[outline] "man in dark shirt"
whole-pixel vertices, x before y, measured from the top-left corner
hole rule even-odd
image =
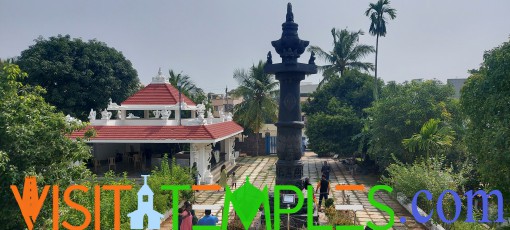
[[[331,169],[327,162],[328,161],[324,161],[324,163],[321,169],[321,173],[326,176],[326,180],[330,181],[329,180],[329,178]]]
[[[330,188],[330,184],[328,180],[326,179],[326,175],[322,174],[322,179],[318,182],[316,190],[316,193],[320,192],[318,207],[319,211],[321,206],[322,201],[323,197],[326,201],[328,198],[328,196],[331,189]]]

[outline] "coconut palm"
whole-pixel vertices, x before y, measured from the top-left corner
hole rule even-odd
[[[236,69],[233,76],[238,82],[240,86],[231,93],[236,97],[243,97],[243,102],[235,106],[234,111],[234,119],[243,126],[246,130],[250,130],[256,134],[257,147],[256,151],[258,156],[259,148],[258,150],[259,132],[263,125],[266,121],[273,122],[277,119],[277,111],[278,107],[275,99],[278,93],[277,88],[278,84],[272,75],[265,73],[263,69],[265,64],[263,61],[259,61],[258,64],[254,65],[247,71],[243,69]]]
[[[174,87],[178,87],[178,83],[180,83],[181,87],[181,92],[188,97],[193,101],[196,103],[203,103],[201,102],[207,99],[207,97],[204,91],[200,88],[195,85],[195,83],[191,80],[190,76],[181,72],[177,74],[174,70],[170,69],[169,72],[169,81]]]
[[[333,50],[329,52],[323,51],[320,47],[314,46],[309,47],[307,51],[313,52],[320,58],[324,60],[327,64],[319,67],[319,70],[323,72],[324,77],[319,86],[326,82],[331,78],[340,76],[344,73],[345,69],[349,69],[363,70],[367,71],[373,69],[373,63],[363,62],[359,61],[367,55],[374,52],[373,46],[361,44],[358,44],[359,36],[364,34],[362,30],[356,31],[350,31],[343,29],[339,31],[334,28],[330,31],[333,37]]]
[[[368,8],[364,14],[369,17],[371,21],[369,33],[376,36],[375,64],[374,90],[375,100],[378,96],[377,91],[377,77],[378,55],[378,46],[379,36],[384,37],[387,33],[386,29],[386,25],[387,21],[386,14],[392,20],[396,18],[396,10],[389,6],[389,0],[379,0],[375,3],[370,3]]]
[[[421,151],[425,151],[428,160],[430,153],[441,151],[447,148],[452,146],[452,143],[455,138],[454,136],[455,132],[448,126],[439,127],[441,121],[438,119],[429,119],[422,127],[419,133],[413,135],[411,138],[402,140],[402,143],[406,149],[407,149],[411,152]]]

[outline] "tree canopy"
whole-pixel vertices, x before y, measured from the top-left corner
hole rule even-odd
[[[377,82],[378,63],[379,43],[379,36],[383,37],[387,34],[386,25],[388,19],[386,15],[392,20],[396,18],[396,10],[390,7],[389,4],[390,4],[389,0],[379,0],[375,3],[370,3],[368,8],[364,14],[369,17],[371,22],[369,30],[369,34],[376,36],[375,62],[375,69],[374,67],[375,72],[374,81]],[[378,91],[374,91],[374,94],[377,100],[378,95]],[[375,90],[378,88],[374,88]]]
[[[45,39],[41,37],[35,40],[35,44],[22,52],[17,62],[21,69],[28,73],[28,77],[24,79],[24,83],[42,86],[47,92],[43,96],[47,102],[55,106],[64,113],[82,119],[86,118],[90,109],[100,110],[105,108],[110,97],[114,102],[121,102],[140,89],[140,83],[137,74],[130,61],[126,59],[122,53],[97,40],[84,41],[78,38],[73,39],[68,35],[64,36],[59,35]]]
[[[255,64],[247,71],[243,69],[238,69],[234,71],[233,77],[238,81],[239,85],[232,93],[235,97],[243,97],[243,102],[234,106],[234,119],[245,128],[245,132],[250,131],[258,134],[263,125],[267,121],[274,122],[277,118],[277,114],[278,106],[276,101],[276,97],[278,93],[278,88],[279,83],[275,80],[273,75],[264,72],[264,68],[265,62],[261,61]]]
[[[451,110],[454,105],[451,98],[454,92],[453,87],[434,80],[429,80],[425,81],[415,81],[399,84],[391,82],[382,88],[381,98],[373,103],[373,106],[367,109],[369,130],[369,148],[368,153],[378,164],[384,168],[393,162],[392,154],[400,161],[404,163],[411,163],[421,154],[408,152],[402,144],[403,140],[410,137],[419,132],[424,123],[433,118],[440,119],[445,122],[450,122],[452,118]]]
[[[510,147],[510,40],[489,51],[485,52],[482,64],[478,71],[472,71],[470,76],[461,91],[461,105],[464,112],[468,118],[466,137],[468,150],[474,154],[478,160],[478,165],[477,169],[483,180],[487,182],[491,188],[501,190],[506,196],[510,195]],[[510,204],[506,202],[507,207]]]
[[[72,131],[83,128],[84,124],[61,113],[56,111],[55,107],[46,103],[42,96],[44,89],[39,86],[34,87],[23,84],[19,81],[27,75],[15,65],[6,63],[0,70],[0,121],[0,176],[0,197],[1,209],[0,221],[5,229],[22,229],[25,225],[21,213],[10,189],[8,189],[10,185],[18,185],[21,189],[25,176],[36,176],[38,183],[46,185],[51,184],[58,184],[65,186],[84,177],[87,171],[83,163],[84,160],[90,157],[89,148],[82,140],[73,141],[67,137]],[[45,220],[51,218],[50,202],[46,202],[35,224],[44,224]],[[35,229],[39,229],[40,225],[36,225]],[[72,164],[76,162],[81,164]]]
[[[320,58],[324,60],[327,64],[319,67],[319,70],[323,72],[324,77],[319,86],[320,86],[338,74],[342,76],[346,69],[363,70],[367,71],[372,69],[373,67],[372,63],[359,61],[367,55],[374,52],[373,46],[358,44],[359,36],[364,34],[362,30],[356,31],[349,31],[346,29],[338,30],[334,28],[330,31],[333,37],[333,51],[327,52],[317,46],[310,46],[307,51],[313,52]]]
[[[303,110],[306,114],[306,134],[309,139],[309,147],[321,156],[327,155],[331,152],[345,156],[351,156],[357,149],[360,141],[353,138],[360,133],[363,126],[363,120],[367,115],[362,111],[371,105],[373,99],[373,81],[371,76],[355,70],[347,70],[342,78],[335,78],[328,82],[321,88],[311,95],[310,100],[304,104]]]
[[[179,83],[180,84],[182,93],[192,100],[193,101],[198,104],[208,99],[206,94],[205,93],[202,88],[200,88],[192,81],[190,76],[186,74],[180,73],[176,73],[174,70],[170,69],[169,72],[169,81],[174,87],[178,88]]]

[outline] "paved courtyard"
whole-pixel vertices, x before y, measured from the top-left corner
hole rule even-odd
[[[372,221],[378,225],[383,225],[388,223],[389,218],[385,213],[373,207],[368,200],[368,192],[371,187],[377,183],[377,177],[357,174],[353,176],[341,162],[328,158],[318,158],[315,153],[307,152],[302,159],[305,165],[304,170],[304,175],[310,178],[312,184],[315,186],[320,176],[320,170],[324,161],[328,161],[332,169],[330,176],[332,190],[338,184],[365,184],[366,191],[348,191],[344,193],[350,197],[350,204],[359,204],[363,205],[365,209],[357,212],[357,221],[365,226],[368,221]],[[261,189],[266,185],[272,190],[275,180],[276,162],[278,157],[272,156],[266,156],[262,157],[243,157],[238,159],[238,166],[235,171],[238,178],[237,186],[240,187],[245,180],[244,178],[249,177],[251,183],[255,186]],[[422,225],[418,224],[406,210],[396,201],[387,194],[380,192],[375,196],[378,201],[385,204],[393,209],[395,213],[395,223],[392,229],[425,229]],[[224,200],[224,196],[223,192],[215,191],[203,191],[196,193],[196,200],[195,204],[219,205],[223,205]],[[333,191],[332,195],[336,204],[341,204],[342,200],[342,191]],[[171,217],[162,223],[161,229],[171,229]],[[221,210],[212,211],[219,218],[221,224]],[[203,210],[196,210],[196,213],[199,218],[203,215]],[[400,217],[405,217],[407,221],[404,223],[400,223]]]

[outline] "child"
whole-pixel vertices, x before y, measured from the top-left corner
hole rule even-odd
[[[236,171],[232,172],[231,179],[231,188],[235,188],[237,187],[236,182],[236,177],[235,172]]]

